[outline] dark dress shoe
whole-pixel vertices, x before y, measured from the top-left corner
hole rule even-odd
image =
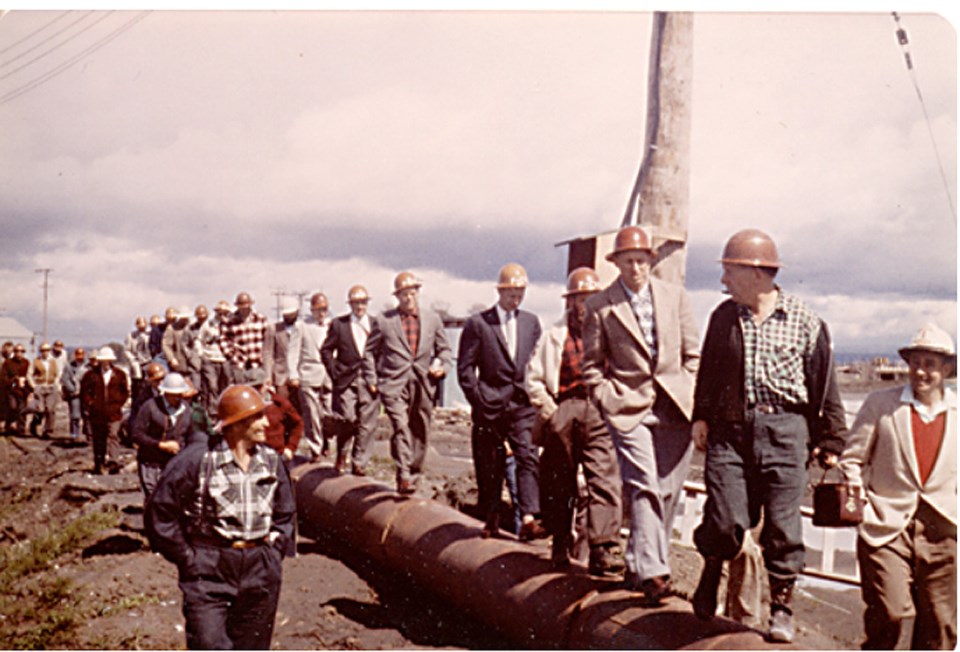
[[[336,475],[342,475],[346,464],[346,456],[338,454],[333,469]]]
[[[653,607],[660,606],[665,598],[672,594],[672,588],[669,576],[656,576],[642,581],[640,588],[644,595],[644,602],[645,606]]]
[[[536,519],[522,522],[518,537],[520,541],[527,542],[537,539],[546,538],[549,534]]]
[[[499,534],[499,515],[493,515],[488,517],[481,531],[481,538],[487,539],[490,538],[497,538]]]
[[[401,496],[408,496],[413,494],[415,490],[411,482],[408,479],[398,480],[397,491]]]
[[[354,465],[352,468],[352,474],[355,476],[362,477],[366,476],[366,472],[364,468],[359,466]]]

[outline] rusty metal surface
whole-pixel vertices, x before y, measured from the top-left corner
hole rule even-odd
[[[365,478],[333,475],[332,469],[307,464],[293,470],[301,534],[312,538],[326,533],[359,550],[383,566],[409,575],[418,583],[525,647],[567,649],[786,649],[791,646],[767,644],[759,633],[722,618],[705,623],[696,619],[688,602],[670,597],[661,608],[641,608],[638,594],[618,588],[617,582],[580,573],[554,572],[542,549],[509,539],[481,539],[481,522],[431,500],[399,497],[393,490]]]

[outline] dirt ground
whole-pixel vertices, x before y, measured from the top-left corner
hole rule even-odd
[[[124,450],[125,466],[118,475],[92,476],[92,448],[74,443],[65,433],[65,413],[52,439],[17,436],[0,436],[0,567],[0,573],[13,574],[14,563],[29,552],[41,560],[36,567],[16,577],[0,607],[0,648],[119,649],[184,649],[185,643],[175,567],[148,550],[142,531],[142,503],[132,450]],[[335,543],[300,538],[297,557],[284,561],[284,580],[273,639],[273,649],[457,649],[513,649],[516,645],[429,595],[429,587],[411,588],[408,580],[384,571],[351,551],[338,548]],[[433,498],[469,512],[476,499],[469,449],[469,423],[465,415],[447,410],[437,412],[425,478],[416,491],[423,498]],[[804,588],[797,599],[798,641],[803,648],[858,649],[861,632],[857,591],[838,592]],[[105,508],[115,522],[59,549],[41,543],[70,530],[70,524]],[[675,584],[681,594],[692,594],[701,563],[695,552],[675,546],[673,562]],[[387,449],[387,424],[381,424],[372,461],[374,477],[391,486],[393,472]]]

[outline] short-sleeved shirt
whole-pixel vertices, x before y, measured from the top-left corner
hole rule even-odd
[[[805,362],[812,354],[815,348],[821,325],[819,317],[799,299],[785,293],[778,288],[778,296],[772,314],[759,324],[754,319],[752,312],[744,305],[737,306],[744,344],[745,386],[747,404],[792,405],[802,405],[809,402],[804,373]]]

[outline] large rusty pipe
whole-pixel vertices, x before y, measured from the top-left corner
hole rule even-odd
[[[431,500],[403,497],[381,484],[353,476],[336,476],[331,469],[305,464],[293,470],[301,534],[313,538],[326,534],[365,554],[386,568],[407,573],[417,582],[524,647],[568,649],[785,649],[767,644],[758,632],[721,618],[705,623],[696,619],[688,602],[673,597],[657,608],[641,608],[638,594],[617,587],[616,582],[578,573],[555,572],[540,549],[509,539],[481,539],[479,521]]]

